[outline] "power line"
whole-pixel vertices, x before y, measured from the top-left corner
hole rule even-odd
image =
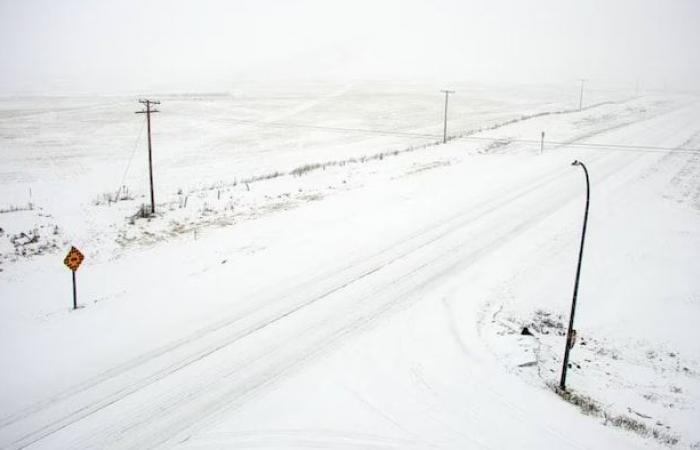
[[[249,124],[262,127],[281,128],[297,128],[347,132],[354,132],[372,134],[397,136],[410,137],[439,138],[443,136],[438,135],[421,133],[404,132],[395,130],[381,130],[373,129],[353,128],[326,126],[322,126],[306,124],[288,123],[266,123],[253,120],[237,119],[230,119],[231,122]]]
[[[123,174],[116,196],[116,200],[118,200],[122,189],[131,164],[134,156],[138,147],[139,142],[144,129],[147,123],[144,121],[141,126],[137,137],[132,149],[132,151]]]
[[[494,142],[522,143],[527,144],[542,144],[540,143],[562,146],[580,147],[581,148],[608,149],[624,151],[649,152],[671,152],[669,151],[688,153],[700,153],[700,148],[663,147],[661,146],[635,145],[597,143],[583,143],[560,141],[540,141],[532,139],[513,139],[502,137],[490,137],[462,136],[461,139]]]
[[[700,153],[700,148],[680,148],[644,145],[632,145],[597,143],[581,143],[573,142],[525,139],[512,139],[505,137],[457,136],[455,139],[473,140],[491,142],[501,142],[531,144],[540,145],[544,144],[558,146],[566,146],[582,148],[603,149],[605,148],[614,150],[625,151],[648,152],[667,152],[672,151],[686,153]],[[238,123],[244,123],[262,127],[283,128],[295,128],[323,130],[345,132],[354,132],[383,135],[405,137],[420,137],[436,139],[441,138],[442,136],[431,134],[404,132],[392,130],[383,130],[339,127],[312,125],[307,124],[285,123],[266,123],[250,120],[237,119],[232,121]]]

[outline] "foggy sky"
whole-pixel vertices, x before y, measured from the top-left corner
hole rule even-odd
[[[604,83],[697,89],[700,78],[700,1],[690,0],[511,0],[434,1],[208,0],[118,0],[0,0],[0,94],[25,93],[110,93],[157,90],[225,90],[243,80],[326,80],[371,79],[418,81],[472,81],[537,83],[570,82],[582,77]]]

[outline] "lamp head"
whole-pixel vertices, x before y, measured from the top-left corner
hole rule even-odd
[[[573,166],[577,166],[581,164],[578,160],[573,161],[571,164]]]

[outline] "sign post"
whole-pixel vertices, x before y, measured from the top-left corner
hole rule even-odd
[[[544,144],[545,133],[543,130],[541,133],[541,141],[540,154],[544,153],[543,152]]]
[[[72,271],[73,295],[73,310],[77,309],[77,297],[76,276],[76,272],[83,260],[84,256],[78,249],[72,246],[70,250],[66,256],[64,260],[64,264]]]
[[[76,279],[76,275],[75,271],[72,271],[72,275],[73,295],[73,310],[77,309],[77,296]]]

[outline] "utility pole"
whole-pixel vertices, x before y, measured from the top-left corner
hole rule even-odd
[[[584,86],[584,82],[587,80],[583,79],[580,79],[581,84],[580,85],[580,91],[579,108],[579,112],[582,111],[582,105]]]
[[[584,164],[577,160],[572,163],[573,166],[580,166],[584,171],[586,182],[586,202],[583,225],[575,282],[571,311],[566,340],[564,357],[560,382],[559,388],[564,392],[566,389],[566,377],[570,350],[573,346],[576,332],[573,328],[574,324],[574,319],[580,275],[582,260],[587,224],[590,196],[590,186],[588,172]]]
[[[138,103],[144,104],[147,109],[135,112],[138,114],[146,114],[147,121],[148,141],[148,153],[149,171],[150,187],[151,209],[151,214],[155,214],[154,188],[153,181],[152,158],[151,131],[151,124],[150,117],[151,113],[155,113],[160,112],[156,109],[152,109],[151,106],[160,104],[161,102],[147,99],[141,99]]]
[[[448,104],[448,100],[449,94],[455,93],[455,91],[453,90],[441,90],[441,92],[445,93],[445,103],[444,122],[443,143],[446,143],[447,133],[447,118]]]

